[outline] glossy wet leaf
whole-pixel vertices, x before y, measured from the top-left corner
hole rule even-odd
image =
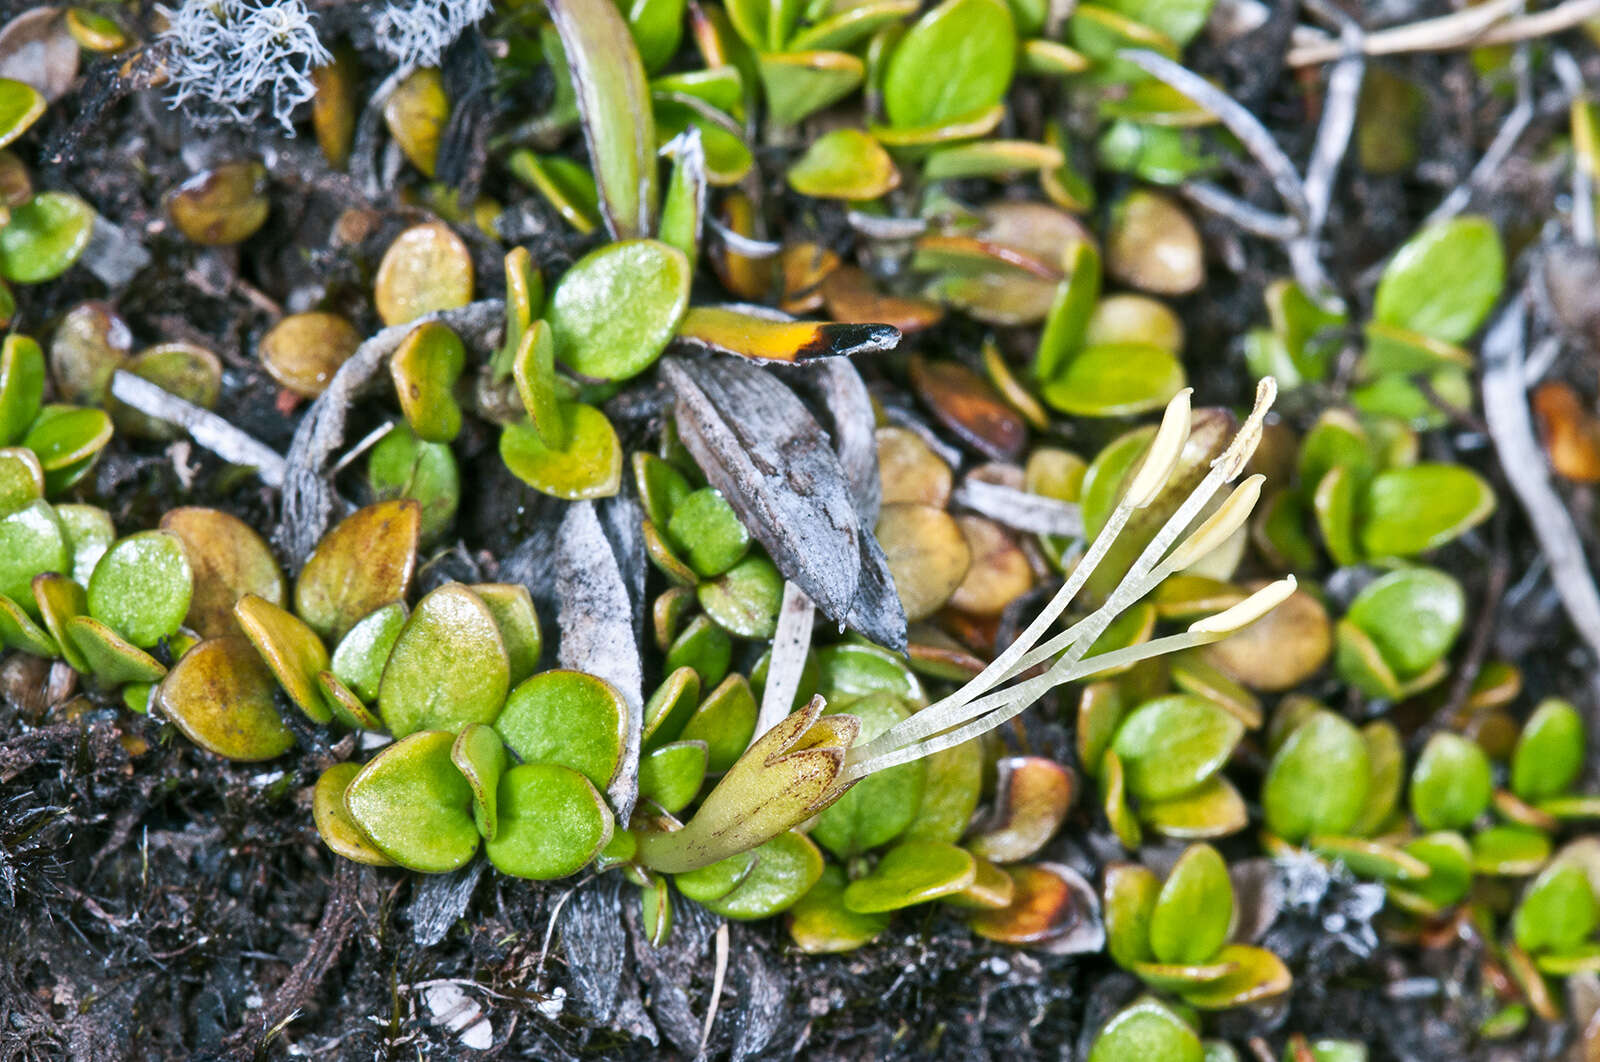
[[[93,226],[94,210],[87,202],[70,193],[48,191],[38,193],[25,203],[11,209],[9,221],[0,230],[0,276],[9,281],[27,284],[41,283],[59,277],[80,258],[87,247]]]
[[[540,193],[564,220],[582,235],[590,235],[600,224],[599,193],[593,176],[588,167],[577,161],[563,156],[540,156],[526,150],[517,150],[508,157],[507,167],[514,176]]]
[[[819,816],[811,835],[838,858],[846,859],[891,841],[910,826],[926,782],[926,764],[921,760],[893,767],[862,780]],[[846,711],[861,721],[859,743],[865,743],[910,715],[902,702],[889,694],[874,694],[850,703]]]
[[[65,633],[96,680],[103,685],[112,687],[128,683],[155,683],[167,673],[166,667],[145,651],[133,645],[104,623],[90,616],[77,616],[67,621]]]
[[[470,724],[457,735],[451,749],[451,760],[472,789],[473,817],[478,833],[487,841],[492,841],[497,837],[499,783],[509,765],[505,747],[495,730],[483,724]]]
[[[432,312],[466,306],[472,299],[474,275],[471,255],[464,242],[442,222],[428,222],[406,229],[388,247],[381,260],[375,282],[375,307],[386,326],[406,323]]]
[[[1524,726],[1516,744],[1511,761],[1510,784],[1512,791],[1523,800],[1537,801],[1561,795],[1570,790],[1582,771],[1585,753],[1585,736],[1582,718],[1569,702],[1549,697],[1539,704]]]
[[[1557,862],[1544,871],[1529,886],[1513,914],[1512,931],[1517,945],[1530,954],[1565,951],[1574,948],[1586,939],[1600,923],[1600,909],[1586,875],[1580,867],[1571,863]]]
[[[653,234],[659,195],[656,155],[657,141],[644,65],[628,26],[612,0],[559,0],[547,6],[565,52],[608,227],[613,237],[623,241]]]
[[[70,620],[86,613],[86,597],[82,586],[61,573],[47,572],[35,576],[32,581],[33,600],[45,628],[44,636],[34,628],[30,620],[12,618],[12,625],[18,628],[12,634],[20,643],[14,647],[30,651],[41,648],[53,656],[58,655],[77,671],[88,674],[90,667],[66,633],[66,627]],[[56,647],[51,651],[49,644],[53,639]]]
[[[405,868],[428,873],[443,873],[464,866],[478,850],[479,834],[472,815],[473,790],[450,758],[455,735],[439,731],[424,731],[404,736],[378,753],[349,784],[345,796],[346,809],[357,826],[386,857]],[[507,819],[513,817],[505,794],[501,793],[501,813]],[[511,832],[509,822],[502,821],[501,839]]]
[[[383,722],[355,692],[330,670],[322,670],[317,673],[316,684],[326,706],[331,710],[333,718],[348,728],[375,732],[383,730]]]
[[[1406,909],[1431,914],[1457,903],[1466,895],[1473,878],[1472,853],[1467,843],[1458,833],[1436,832],[1418,838],[1405,845],[1405,852],[1429,866],[1429,876],[1419,881],[1407,882],[1401,887],[1391,885],[1390,894],[1398,904]]]
[[[1434,734],[1425,746],[1412,773],[1408,792],[1411,810],[1419,825],[1428,830],[1450,830],[1468,826],[1488,808],[1492,791],[1492,774],[1488,758],[1475,742],[1451,733]]]
[[[924,759],[926,770],[923,791],[915,816],[901,836],[905,840],[957,842],[966,831],[981,797],[986,761],[980,742],[974,740],[931,754]],[[1026,825],[1038,826],[1038,817],[1033,817]]]
[[[1195,1029],[1165,1005],[1152,998],[1146,997],[1119,1011],[1098,1033],[1088,1056],[1088,1062],[1204,1062],[1205,1053]]]
[[[449,327],[438,322],[428,322],[414,329],[397,348],[389,362],[391,375],[403,413],[415,433],[424,441],[446,443],[454,440],[461,427],[461,411],[454,397],[454,389],[465,363],[465,349],[458,335]]]
[[[687,477],[669,462],[655,455],[639,451],[630,457],[636,489],[646,517],[659,528],[666,528],[676,506],[695,489]]]
[[[899,173],[887,151],[870,136],[859,129],[843,128],[825,134],[813,140],[806,150],[786,171],[786,180],[795,191],[808,196],[849,200],[869,200],[879,198],[899,185]]]
[[[285,579],[269,546],[249,525],[228,513],[204,507],[182,507],[170,510],[161,518],[160,529],[178,537],[192,572],[193,590],[184,623],[204,637],[212,638],[239,633],[233,617],[233,606],[248,593],[281,607],[288,597]]]
[[[1484,521],[1495,510],[1494,492],[1480,476],[1465,467],[1451,464],[1422,463],[1405,468],[1390,469],[1375,476],[1364,493],[1364,519],[1360,532],[1361,546],[1369,556],[1413,556],[1453,540]]]
[[[707,772],[708,754],[706,743],[699,741],[684,741],[662,745],[647,752],[641,757],[639,769],[639,793],[641,798],[653,801],[665,811],[675,814],[688,805],[699,792]]]
[[[771,561],[757,553],[745,557],[716,579],[701,583],[696,592],[700,605],[716,623],[734,635],[752,639],[769,639],[774,634],[782,601],[783,578]]]
[[[576,671],[551,670],[529,678],[513,689],[494,725],[506,743],[525,763],[556,763],[580,772],[601,789],[608,785],[619,767],[624,743],[627,709],[620,693],[603,679]]]
[[[20,137],[44,112],[48,103],[43,95],[31,85],[8,78],[0,78],[0,148]]]
[[[510,669],[507,650],[492,612],[476,594],[462,584],[448,583],[422,597],[406,621],[388,657],[379,686],[378,707],[386,727],[399,738],[423,729],[454,733],[471,723],[494,724],[507,697]]]
[[[39,345],[27,336],[16,334],[6,337],[0,348],[0,444],[8,446],[22,440],[41,410],[45,379],[45,361]]]
[[[824,864],[823,856],[814,843],[802,834],[791,831],[777,835],[754,850],[755,864],[748,874],[726,895],[704,902],[706,907],[715,913],[734,920],[751,920],[768,917],[785,911],[805,895],[820,878]]]
[[[441,72],[435,67],[424,67],[414,71],[401,81],[383,102],[383,116],[389,132],[408,160],[430,179],[435,175],[441,136],[450,112],[450,105]]]
[[[1276,997],[1288,991],[1292,980],[1289,970],[1275,954],[1265,949],[1246,945],[1231,944],[1224,947],[1215,959],[1220,962],[1237,964],[1236,971],[1206,985],[1193,987],[1179,994],[1184,1001],[1200,1009],[1225,1009]]]
[[[364,507],[339,523],[321,539],[296,580],[294,593],[295,611],[321,636],[333,642],[341,638],[355,623],[380,607],[405,598],[416,566],[416,553],[420,530],[420,509],[415,501],[400,499]]]
[[[1018,862],[1036,853],[1059,829],[1074,795],[1075,781],[1070,771],[1054,761],[1040,757],[1005,757],[997,763],[993,815],[975,826],[966,844],[974,854],[997,863]]]
[[[260,229],[267,219],[270,209],[266,168],[258,161],[245,160],[224,163],[191,176],[167,194],[164,204],[174,224],[190,241],[205,246],[221,246],[241,243]]]
[[[1344,718],[1328,710],[1316,710],[1290,734],[1274,755],[1263,783],[1261,798],[1268,831],[1294,844],[1313,834],[1343,835],[1356,822],[1366,803],[1371,768],[1362,734]]]
[[[1004,868],[1013,881],[1012,901],[1006,908],[976,912],[968,916],[968,925],[978,935],[990,940],[1015,945],[1033,945],[1062,954],[1098,952],[1105,946],[1105,932],[1101,923],[1098,899],[1085,881],[1074,871],[1058,864],[1033,863]]]
[[[420,509],[419,542],[425,544],[436,541],[446,533],[455,519],[461,495],[460,473],[454,454],[447,444],[424,442],[405,424],[398,424],[374,446],[368,459],[367,478],[374,497],[379,500],[411,499]]]
[[[1115,205],[1105,245],[1105,267],[1107,276],[1142,291],[1163,295],[1181,295],[1200,287],[1205,275],[1203,250],[1197,230],[1187,214],[1175,201],[1160,193],[1139,190],[1132,192]]]
[[[189,609],[193,587],[193,574],[180,538],[164,531],[150,531],[128,536],[114,544],[98,561],[87,587],[89,613],[141,649],[149,647],[177,632]]]
[[[758,72],[768,104],[768,118],[776,126],[792,125],[843,98],[860,86],[865,75],[865,68],[861,59],[847,52],[819,50],[762,54],[757,56]]]
[[[51,404],[43,407],[22,439],[22,444],[36,453],[45,475],[47,493],[53,495],[74,485],[86,475],[113,434],[112,420],[104,410]]]
[[[320,694],[318,675],[330,666],[328,651],[322,641],[307,624],[282,608],[254,595],[245,595],[234,607],[233,614],[239,625],[290,699],[313,721],[326,724],[331,718],[330,710]]]
[[[506,466],[522,481],[540,492],[568,500],[578,500],[608,497],[616,493],[620,484],[622,460],[621,445],[609,420],[597,408],[573,401],[559,407],[565,446],[559,450],[550,448],[532,422],[509,425],[501,434],[499,449]]]
[[[1352,602],[1346,618],[1372,639],[1388,665],[1402,682],[1411,680],[1443,657],[1454,643],[1465,620],[1466,598],[1458,582],[1443,572],[1425,567],[1395,571],[1368,585]]]
[[[668,538],[699,576],[709,578],[724,574],[737,563],[749,549],[749,534],[732,509],[716,489],[707,487],[686,495],[675,506],[666,529]]]
[[[578,375],[599,380],[626,379],[642,371],[655,361],[675,332],[687,306],[690,275],[688,261],[681,250],[658,241],[640,239],[609,244],[585,256],[569,269],[553,292],[548,312],[556,343],[556,356]]]
[[[1367,792],[1362,811],[1350,828],[1352,835],[1360,837],[1372,836],[1387,824],[1398,806],[1405,779],[1405,753],[1400,734],[1393,724],[1386,720],[1376,720],[1362,727],[1361,734],[1367,753],[1369,767]]]
[[[972,854],[953,844],[934,841],[906,841],[886,851],[869,874],[854,881],[844,890],[843,903],[849,910],[863,914],[886,912],[947,897],[963,891],[973,880],[977,868]]]
[[[1231,781],[1219,774],[1208,779],[1197,788],[1181,795],[1161,800],[1141,801],[1139,812],[1143,822],[1156,832],[1173,839],[1192,840],[1219,838],[1232,835],[1246,828],[1249,823],[1249,813],[1243,798]]]
[[[1511,876],[1526,876],[1537,872],[1550,859],[1551,845],[1549,834],[1540,829],[1516,825],[1499,825],[1482,829],[1471,837],[1472,868],[1475,873]]]
[[[1209,845],[1201,844],[1190,847],[1177,862],[1160,890],[1150,915],[1150,948],[1158,962],[1173,964],[1197,964],[1211,961],[1225,941],[1233,918],[1234,896],[1226,865],[1217,851]]]
[[[788,910],[788,920],[791,939],[800,950],[809,954],[827,954],[854,950],[869,943],[890,925],[889,913],[860,914],[844,906],[843,895],[848,883],[843,870],[839,866],[828,864],[809,891]]]
[[[552,449],[565,449],[570,441],[566,431],[566,421],[561,412],[559,391],[554,367],[555,345],[553,333],[547,321],[532,321],[515,350],[512,369],[521,402],[542,442]]]
[[[334,675],[365,702],[372,703],[377,699],[384,667],[409,613],[402,602],[394,602],[371,612],[355,624],[338,643],[331,657],[331,669]]]
[[[674,882],[683,895],[699,903],[705,903],[727,895],[749,876],[755,867],[756,858],[753,851],[742,851],[702,867],[675,875]]]
[[[312,797],[313,817],[319,835],[330,850],[343,857],[361,863],[378,866],[394,865],[370,841],[351,817],[345,805],[345,795],[350,782],[359,774],[362,765],[354,762],[343,762],[332,765],[319,776]]]
[[[882,88],[885,111],[892,125],[903,128],[936,126],[983,110],[1000,102],[1009,87],[1015,63],[1017,37],[1010,8],[1001,0],[947,0],[922,16],[904,35],[888,61]]]
[[[1464,215],[1422,229],[1403,245],[1386,266],[1375,296],[1374,319],[1380,323],[1398,326],[1449,342],[1461,342],[1474,333],[1498,299],[1504,284],[1504,253],[1498,233],[1489,219]]]
[[[1072,358],[1059,375],[1043,382],[1040,394],[1053,409],[1078,416],[1102,417],[1123,416],[1161,409],[1185,386],[1185,375],[1181,364],[1171,352],[1148,344],[1113,344],[1086,348]]]
[[[1157,898],[1162,889],[1162,881],[1146,867],[1132,863],[1111,863],[1105,871],[1104,908],[1109,953],[1119,965],[1130,969],[1136,964],[1150,961],[1155,957],[1150,942],[1150,926]]]
[[[195,745],[228,759],[244,761],[271,759],[288,751],[294,744],[294,736],[281,719],[274,704],[275,682],[255,650],[242,638],[231,636],[203,641],[184,654],[165,677],[155,695],[162,711]]]
[[[1112,743],[1126,770],[1129,790],[1142,799],[1161,799],[1180,795],[1197,787],[1224,765],[1243,735],[1244,725],[1232,714],[1211,702],[1187,695],[1172,695],[1143,703],[1124,719]]]
[[[702,615],[694,618],[678,635],[667,649],[665,664],[668,669],[692,668],[698,675],[702,685],[708,686],[720,683],[727,672],[731,661],[732,645],[730,636],[726,630],[712,621],[709,617]]]
[[[732,674],[710,691],[689,717],[679,735],[680,740],[704,741],[708,749],[708,773],[718,774],[729,770],[749,745],[754,733],[759,711],[757,701],[748,681],[742,675]]]

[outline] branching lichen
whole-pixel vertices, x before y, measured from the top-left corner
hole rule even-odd
[[[387,4],[376,16],[373,28],[378,46],[397,61],[402,68],[436,66],[443,53],[463,32],[487,15],[491,6],[489,0],[414,0]]]
[[[332,58],[318,37],[312,15],[302,0],[186,0],[176,9],[161,8],[170,25],[161,38],[168,46],[169,104],[174,108],[183,108],[200,122],[252,122],[270,114],[292,135],[291,119],[295,108],[315,95],[311,72]]]

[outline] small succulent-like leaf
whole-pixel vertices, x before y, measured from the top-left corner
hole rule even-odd
[[[654,362],[675,333],[687,307],[690,276],[687,258],[676,248],[654,240],[638,239],[609,244],[582,258],[566,272],[552,294],[547,316],[554,333],[556,357],[580,376],[598,380],[618,380],[633,377]]]
[[[538,491],[567,500],[595,499],[614,495],[620,486],[622,449],[614,428],[601,411],[584,403],[570,402],[559,406],[560,432],[566,442],[563,449],[553,449],[546,444],[542,433],[531,421],[506,426],[498,444],[501,458],[514,475]]]
[[[348,728],[375,731],[383,730],[383,722],[354,691],[329,670],[321,670],[316,675],[317,688],[334,718]]]
[[[1377,720],[1362,727],[1361,734],[1367,753],[1369,769],[1366,797],[1362,810],[1350,828],[1351,835],[1358,837],[1372,836],[1385,826],[1397,808],[1405,780],[1405,759],[1404,748],[1398,730],[1388,720]]]
[[[1488,518],[1495,509],[1495,495],[1487,483],[1472,470],[1453,464],[1421,463],[1407,467],[1390,469],[1376,475],[1366,489],[1362,508],[1364,515],[1360,530],[1361,546],[1369,556],[1411,556],[1428,551],[1462,535]]]
[[[1195,789],[1224,765],[1243,735],[1244,726],[1235,716],[1211,702],[1187,695],[1170,695],[1141,704],[1123,720],[1112,743],[1126,770],[1129,791],[1143,799],[1161,799],[1176,796]]]
[[[1144,824],[1165,837],[1181,840],[1216,839],[1237,833],[1249,825],[1249,813],[1242,796],[1232,782],[1219,774],[1208,779],[1197,788],[1179,796],[1160,800],[1148,800],[1140,802],[1139,815]]]
[[[453,390],[465,364],[465,349],[459,336],[448,326],[436,321],[421,324],[409,333],[389,359],[390,372],[403,413],[416,435],[424,441],[446,443],[454,440],[460,430],[462,414]]]
[[[1290,734],[1274,755],[1263,783],[1261,798],[1268,830],[1293,844],[1313,834],[1340,835],[1350,829],[1365,806],[1371,770],[1363,737],[1347,720],[1327,710],[1316,710]]]
[[[939,899],[962,892],[971,884],[976,874],[976,864],[972,854],[956,845],[933,841],[905,841],[891,848],[884,854],[870,873],[852,882],[844,891],[843,902],[848,909],[863,914],[886,912]]]
[[[621,694],[605,680],[578,671],[552,670],[531,677],[512,690],[493,725],[508,746],[525,763],[556,763],[576,771],[602,789],[610,783],[621,761],[628,712]]]
[[[1010,85],[1018,44],[1011,10],[1002,0],[947,0],[921,17],[903,37],[888,61],[882,88],[885,111],[891,123],[899,127],[926,127],[944,124],[985,109],[1001,101]]]
[[[826,954],[851,951],[868,944],[889,926],[889,913],[861,914],[845,906],[842,896],[848,884],[844,872],[838,865],[825,865],[817,881],[808,892],[788,910],[788,921],[791,938],[800,950],[809,954]]]
[[[1512,920],[1513,938],[1522,950],[1531,954],[1566,951],[1575,947],[1585,940],[1600,922],[1600,909],[1587,876],[1579,866],[1566,862],[1556,862],[1540,874],[1529,886],[1517,907]]]
[[[0,148],[11,143],[31,126],[44,112],[47,106],[46,98],[30,84],[9,78],[0,78]]]
[[[285,726],[274,704],[274,678],[247,641],[234,635],[200,642],[182,656],[158,687],[156,698],[161,710],[191,741],[205,750],[233,760],[248,761],[271,759],[288,751],[294,745],[294,734]]]
[[[1492,774],[1488,757],[1477,743],[1454,733],[1434,734],[1425,746],[1412,773],[1409,789],[1409,800],[1413,816],[1423,828],[1431,831],[1459,829],[1472,823],[1488,808],[1492,794]]]
[[[852,128],[841,128],[822,135],[811,142],[804,154],[789,166],[785,176],[791,188],[803,195],[848,200],[869,200],[879,198],[898,186],[900,178],[893,161],[886,150],[864,131]]]
[[[1465,216],[1441,222],[1421,230],[1398,250],[1385,269],[1375,296],[1374,319],[1380,323],[1402,327],[1448,342],[1462,342],[1475,331],[1499,297],[1504,284],[1505,262],[1500,238],[1492,223],[1483,217]]]
[[[15,650],[48,659],[65,655],[57,641],[47,630],[38,625],[24,608],[9,597],[0,594],[0,646],[8,650]],[[86,660],[83,670],[88,670]],[[77,653],[74,645],[72,652]]]
[[[508,655],[511,685],[515,685],[534,674],[542,652],[542,634],[529,590],[520,584],[487,583],[474,585],[470,588],[488,608],[495,621]]]
[[[1457,580],[1436,569],[1410,568],[1390,573],[1368,585],[1352,602],[1346,618],[1373,640],[1392,672],[1403,683],[1415,678],[1444,656],[1452,646],[1466,617],[1465,596]]]
[[[345,794],[351,781],[360,773],[361,765],[352,761],[332,765],[320,775],[313,791],[313,817],[319,835],[330,850],[347,859],[373,866],[389,866],[394,864],[374,846],[351,817],[345,805]]]
[[[256,350],[261,363],[274,380],[287,389],[302,396],[314,398],[324,391],[339,368],[359,347],[362,337],[348,320],[336,314],[320,312],[305,312],[284,316],[261,339]]]
[[[1118,1012],[1099,1032],[1088,1056],[1088,1062],[1203,1062],[1207,1057],[1195,1029],[1171,1009],[1154,999],[1146,997]]]
[[[204,637],[220,637],[238,631],[233,615],[233,606],[248,593],[279,607],[288,597],[284,577],[267,543],[243,521],[219,510],[199,507],[180,507],[164,513],[159,527],[180,539],[193,576],[193,588],[185,623]]]
[[[1519,825],[1496,825],[1480,830],[1471,837],[1472,866],[1475,873],[1488,875],[1511,876],[1526,876],[1538,872],[1550,858],[1551,843],[1549,834],[1540,829]]]
[[[1468,844],[1458,833],[1436,832],[1415,839],[1405,846],[1406,853],[1426,864],[1430,871],[1424,879],[1389,885],[1390,897],[1400,906],[1407,910],[1431,916],[1455,904],[1465,897],[1471,885],[1473,875],[1472,854]]]
[[[384,667],[409,614],[403,602],[396,601],[375,610],[355,623],[339,642],[331,657],[331,670],[335,676],[365,702],[371,703],[377,700]]]
[[[21,447],[0,448],[0,518],[44,497],[45,492],[44,472],[37,457],[31,450]]]
[[[1570,703],[1553,697],[1541,702],[1522,729],[1512,755],[1510,781],[1512,792],[1525,801],[1539,801],[1562,795],[1572,787],[1582,770],[1585,751],[1585,736],[1582,718]]]
[[[1004,868],[1015,884],[1012,902],[1006,908],[976,912],[969,916],[968,925],[979,936],[1004,943],[1036,946],[1062,954],[1098,952],[1105,946],[1105,933],[1101,920],[1098,898],[1082,877],[1068,867],[1049,863],[1034,863]]]
[[[474,275],[471,255],[465,243],[444,223],[435,221],[416,225],[402,232],[386,250],[375,278],[374,302],[380,317],[386,325],[404,324],[436,311],[466,306],[472,300]]]
[[[773,916],[788,909],[810,890],[820,877],[824,863],[822,854],[815,844],[802,833],[788,831],[768,840],[753,851],[754,867],[728,894],[704,903],[715,913],[734,920],[751,920]]]
[[[193,242],[205,246],[223,246],[241,243],[255,233],[265,222],[270,211],[266,167],[257,160],[229,161],[195,174],[168,192],[165,198],[166,209],[177,229]]]
[[[729,633],[705,615],[698,615],[673,640],[666,653],[666,666],[671,670],[690,666],[698,675],[702,687],[720,683],[727,674],[731,659],[732,645]]]
[[[11,445],[22,439],[41,409],[45,378],[45,361],[38,343],[24,335],[14,334],[6,337],[0,344],[0,445]]]
[[[1133,851],[1138,849],[1142,840],[1142,834],[1137,817],[1128,805],[1125,774],[1121,758],[1114,749],[1107,749],[1102,758],[1101,769],[1099,778],[1102,808],[1115,835],[1124,848]]]
[[[718,490],[707,487],[684,496],[676,505],[665,529],[668,539],[700,577],[711,578],[724,574],[748,553],[750,541],[749,533]]]
[[[994,813],[976,826],[966,843],[974,854],[997,863],[1011,863],[1026,859],[1039,850],[1058,830],[1075,795],[1076,779],[1069,769],[1049,759],[1031,756],[1002,758],[996,765]]]
[[[1160,890],[1150,917],[1150,947],[1157,960],[1162,963],[1197,964],[1212,961],[1226,940],[1233,916],[1234,894],[1225,863],[1219,853],[1207,843],[1189,847],[1176,864]]]
[[[1155,957],[1150,944],[1151,920],[1162,883],[1153,872],[1137,863],[1111,863],[1105,871],[1104,912],[1109,951],[1114,961],[1128,970],[1136,964],[1152,961]]]
[[[60,276],[78,260],[87,248],[94,225],[95,212],[87,202],[72,194],[58,191],[45,191],[35,195],[24,204],[11,208],[9,222],[0,229],[0,276],[9,281],[26,284],[42,283]]]
[[[615,239],[624,240],[653,234],[659,195],[656,158],[657,140],[644,65],[628,26],[612,0],[556,0],[547,6],[563,45],[609,230]]]
[[[900,836],[904,840],[957,842],[966,831],[981,797],[985,770],[985,759],[980,742],[975,740],[938,751],[925,758],[925,777],[922,795],[915,816]],[[1068,802],[1074,786],[1068,781]]]
[[[672,670],[647,700],[643,713],[642,734],[643,747],[649,749],[675,740],[700,701],[701,681],[698,673],[693,667],[681,666]]]
[[[697,589],[697,598],[702,608],[719,625],[737,636],[759,640],[770,639],[776,631],[777,620],[782,601],[784,579],[774,564],[765,557],[755,554],[746,556],[717,578],[701,583]]]
[[[374,498],[380,501],[409,498],[420,506],[420,543],[426,545],[441,538],[454,520],[460,501],[460,473],[454,456],[448,444],[423,442],[407,424],[398,424],[375,445],[368,459],[367,478]]]
[[[971,910],[1000,910],[1009,907],[1015,895],[1016,884],[1013,878],[1002,868],[986,860],[974,857],[974,878],[963,890],[943,898],[947,904]]]
[[[234,606],[234,616],[244,633],[291,700],[314,722],[327,723],[333,716],[322,697],[318,683],[318,674],[330,667],[330,660],[326,647],[315,631],[291,613],[253,594],[248,594]]]
[[[10,599],[34,617],[38,615],[32,592],[32,580],[37,575],[48,571],[65,572],[70,568],[70,557],[62,523],[53,508],[41,498],[36,500],[0,518],[0,595]]]
[[[745,750],[754,734],[759,715],[759,705],[746,677],[736,673],[729,676],[709,693],[689,717],[678,736],[682,740],[704,741],[708,748],[708,772],[716,774],[728,770]]]
[[[128,683],[154,683],[167,673],[166,667],[142,649],[131,644],[106,624],[90,616],[77,616],[67,621],[66,633],[94,677],[105,686],[116,686]]]
[[[455,735],[439,731],[419,731],[402,737],[378,753],[346,787],[345,805],[356,825],[387,858],[404,867],[426,873],[443,873],[462,867],[478,849],[479,835],[472,813],[473,790],[450,758]],[[502,778],[501,815],[509,818],[506,795]],[[502,839],[510,832],[502,818]]]
[[[708,753],[705,741],[689,740],[662,745],[642,754],[639,770],[639,798],[652,800],[664,811],[675,814],[687,806],[698,794],[707,772]]]
[[[420,528],[420,509],[415,501],[404,499],[377,503],[362,509],[343,520],[322,538],[302,569],[294,590],[295,612],[322,637],[336,643],[358,621],[384,605],[405,599],[414,572]]]
[[[478,596],[461,584],[448,583],[424,596],[408,618],[391,650],[379,685],[378,706],[386,727],[399,738],[424,729],[455,733],[471,723],[493,724],[506,701],[510,675],[507,651],[492,613]]]
[[[636,488],[647,519],[659,528],[665,528],[678,504],[695,489],[687,477],[669,462],[653,454],[637,450],[630,459]]]
[[[1275,954],[1265,949],[1247,945],[1230,944],[1224,947],[1216,958],[1216,962],[1236,964],[1237,970],[1215,981],[1183,991],[1179,994],[1186,1003],[1203,1010],[1226,1009],[1281,996],[1289,990],[1292,980],[1289,970]]]
[[[1132,971],[1150,988],[1162,991],[1178,993],[1190,988],[1214,983],[1224,977],[1238,971],[1238,964],[1229,962],[1210,963],[1137,963]]]
[[[769,121],[776,126],[790,126],[847,96],[861,84],[866,72],[862,60],[847,52],[824,50],[762,54],[757,57],[757,70],[767,103]]]
[[[472,790],[474,823],[485,841],[493,841],[497,835],[499,783],[508,766],[505,747],[499,735],[490,726],[474,723],[460,730],[451,748],[451,759]]]
[[[399,83],[383,102],[384,120],[391,136],[409,161],[428,178],[434,177],[437,165],[441,136],[450,113],[450,104],[441,73],[436,67],[423,67],[413,71]]]
[[[565,450],[570,440],[566,430],[566,419],[562,416],[555,372],[555,338],[550,324],[542,319],[530,322],[513,356],[512,369],[520,399],[534,428],[545,445],[552,450]]]
[[[1312,851],[1328,860],[1342,863],[1359,877],[1388,881],[1414,882],[1425,878],[1429,872],[1428,864],[1407,853],[1404,849],[1380,840],[1367,840],[1354,837],[1330,837],[1312,836],[1305,842]]]
[[[193,574],[180,538],[163,530],[133,534],[116,542],[98,561],[87,587],[88,613],[140,648],[147,648],[177,632],[187,614],[192,596]]]
[[[52,571],[35,576],[32,582],[33,597],[46,630],[55,641],[62,657],[72,667],[82,673],[89,673],[89,665],[66,634],[66,625],[73,618],[87,613],[86,594],[82,586],[67,576]]]

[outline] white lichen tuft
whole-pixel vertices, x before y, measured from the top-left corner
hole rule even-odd
[[[201,121],[229,120],[248,123],[269,114],[291,134],[293,110],[315,94],[310,72],[332,59],[317,35],[313,16],[302,0],[185,0],[176,10],[161,8],[170,25],[161,38],[168,44],[169,104],[184,108]]]
[[[491,6],[491,0],[411,0],[411,2],[391,2],[376,14],[373,27],[377,45],[397,62],[401,68],[438,66],[441,55],[463,32],[487,15]]]

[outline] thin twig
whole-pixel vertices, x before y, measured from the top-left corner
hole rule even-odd
[[[112,376],[111,393],[116,399],[145,414],[183,428],[201,445],[232,464],[255,468],[263,483],[275,488],[282,485],[286,467],[284,458],[265,444],[237,428],[221,417],[174,395],[153,383],[125,370],[117,370]]]
[[[730,936],[729,924],[724,920],[719,926],[714,938],[715,946],[715,956],[714,977],[711,995],[703,1027],[698,1057],[705,1057],[725,983],[729,956]]]
[[[1187,181],[1179,186],[1179,192],[1192,203],[1231,222],[1246,233],[1275,241],[1287,241],[1300,235],[1301,227],[1295,219],[1263,210],[1208,182],[1200,181]]]
[[[1508,481],[1519,498],[1550,569],[1552,582],[1574,627],[1595,654],[1600,657],[1600,598],[1571,514],[1551,485],[1549,472],[1537,442],[1523,384],[1523,365],[1526,325],[1526,294],[1502,311],[1485,336],[1481,349],[1484,367],[1482,391],[1485,417]]]
[[[1346,52],[1329,73],[1316,140],[1306,168],[1304,186],[1310,209],[1309,235],[1314,236],[1321,232],[1331,205],[1333,185],[1340,166],[1347,153],[1357,115],[1359,95],[1365,71],[1365,59],[1360,50],[1363,39],[1362,32],[1354,20],[1347,20],[1341,39]]]
[[[1463,9],[1441,17],[1400,25],[1368,35],[1363,44],[1362,53],[1371,56],[1446,50],[1471,46],[1484,40],[1486,34],[1499,23],[1520,11],[1525,0],[1492,0],[1487,3]],[[1341,58],[1344,47],[1339,40],[1327,39],[1291,48],[1285,60],[1293,68],[1314,65]],[[1589,4],[1593,0],[1579,0]]]

